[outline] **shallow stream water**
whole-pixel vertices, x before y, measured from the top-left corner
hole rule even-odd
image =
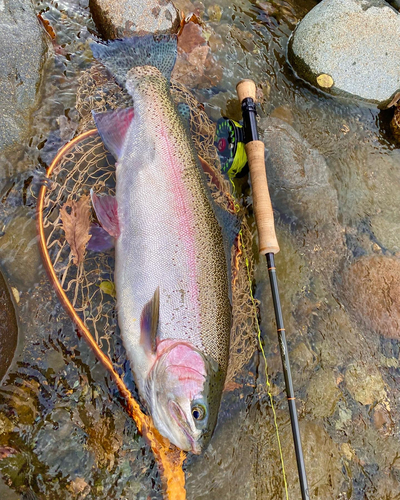
[[[204,21],[217,69],[212,88],[194,82],[194,93],[214,121],[223,114],[239,120],[235,86],[240,79],[250,77],[258,83],[261,99],[259,127],[268,149],[267,165],[281,251],[276,259],[311,499],[400,499],[399,312],[394,293],[400,290],[400,154],[388,127],[391,113],[353,100],[336,99],[298,80],[285,59],[288,40],[297,22],[318,2],[309,0],[264,2],[234,1],[194,3],[182,0],[176,6],[186,12],[196,11]],[[58,301],[42,267],[36,240],[35,205],[41,178],[58,148],[73,136],[78,118],[75,103],[78,76],[93,63],[87,40],[95,29],[86,0],[37,1],[33,2],[55,29],[57,46],[43,67],[40,103],[34,117],[30,141],[2,158],[0,219],[2,230],[0,241],[1,268],[10,285],[19,292],[15,305],[19,324],[19,342],[14,360],[0,390],[0,446],[12,447],[16,453],[1,461],[0,499],[7,500],[20,498],[157,499],[162,497],[159,475],[151,453],[127,416],[113,383],[75,330]],[[285,499],[283,476],[271,406],[266,387],[263,363],[257,353],[234,387],[224,395],[219,422],[211,444],[202,457],[189,457],[185,467],[189,499]],[[261,327],[287,477],[289,498],[300,498],[266,265],[256,254],[255,297],[260,301]],[[246,175],[235,182],[242,202],[251,209],[251,195]]]

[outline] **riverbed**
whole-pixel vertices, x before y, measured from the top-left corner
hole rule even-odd
[[[267,146],[267,169],[281,250],[276,261],[311,499],[394,499],[400,496],[399,317],[395,295],[400,277],[400,154],[389,127],[392,112],[348,98],[335,98],[297,78],[286,59],[289,38],[298,21],[318,2],[312,0],[261,2],[240,1],[215,3],[180,0],[176,7],[185,12],[196,12],[203,21],[216,70],[203,79],[188,78],[191,89],[214,122],[222,115],[238,120],[241,115],[234,88],[241,78],[251,78],[258,83],[260,132]],[[5,500],[21,498],[162,499],[160,476],[150,450],[125,412],[117,389],[77,332],[58,301],[41,263],[36,237],[35,211],[37,194],[46,169],[58,149],[75,134],[79,119],[76,104],[78,78],[93,62],[88,40],[96,30],[86,0],[34,1],[35,7],[50,23],[57,35],[42,71],[39,105],[35,112],[29,141],[2,158],[0,255],[3,275],[18,294],[14,300],[20,332],[15,356],[0,390],[0,445],[14,450],[1,464],[0,497]],[[188,498],[195,500],[235,498],[268,500],[286,498],[284,479],[269,393],[273,396],[290,499],[300,498],[298,481],[266,264],[254,247],[255,271],[254,294],[260,305],[261,328],[270,387],[266,385],[264,362],[257,352],[224,395],[218,425],[209,447],[201,457],[189,457],[185,465]],[[245,174],[235,181],[238,198],[248,211],[250,226],[255,238],[248,178]]]

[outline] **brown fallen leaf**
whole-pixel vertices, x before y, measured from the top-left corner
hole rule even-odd
[[[204,24],[201,19],[200,17],[201,13],[198,9],[194,9],[194,5],[191,12],[187,15],[185,15],[185,9],[181,10],[180,11],[180,17],[181,19],[180,26],[179,30],[177,34],[178,36],[178,41],[181,35],[185,25],[191,22],[197,24],[202,25]]]
[[[52,40],[54,40],[56,37],[55,31],[54,30],[50,24],[50,22],[46,19],[39,13],[37,16],[40,22],[44,29],[51,39]]]
[[[90,491],[90,487],[86,481],[82,478],[78,477],[77,478],[73,480],[68,484],[67,489],[71,492],[76,495],[80,495],[80,498],[85,498],[88,494]]]
[[[203,31],[201,26],[192,22],[188,22],[183,28],[181,34],[178,38],[178,51],[182,51],[188,53],[192,52],[192,50],[199,46],[204,45],[207,43],[205,39],[202,35],[202,31]]]
[[[387,106],[387,108],[389,108],[395,105],[397,105],[400,99],[400,92],[397,92],[394,96],[390,102]]]
[[[66,239],[70,246],[73,258],[73,262],[77,265],[84,261],[83,260],[86,246],[91,237],[89,231],[91,223],[90,218],[90,200],[88,195],[86,195],[81,197],[79,201],[67,201],[60,209],[60,214],[62,222],[62,226],[64,230]]]
[[[219,82],[222,76],[222,71],[216,63],[211,53],[210,46],[207,39],[213,35],[204,31],[201,25],[195,23],[191,21],[184,25],[178,40],[178,57],[173,72],[173,78],[190,87],[196,87],[200,88],[207,87],[213,87]]]

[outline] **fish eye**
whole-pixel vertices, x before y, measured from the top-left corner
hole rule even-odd
[[[201,405],[197,405],[192,408],[192,415],[194,419],[199,421],[204,419],[206,415],[206,410],[204,406]]]

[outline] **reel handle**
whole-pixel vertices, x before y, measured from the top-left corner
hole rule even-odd
[[[273,211],[269,192],[265,166],[264,151],[265,147],[263,142],[259,140],[256,126],[251,126],[250,122],[255,123],[255,108],[254,104],[256,96],[256,88],[255,83],[251,80],[246,79],[239,82],[236,87],[239,100],[242,106],[242,110],[245,129],[245,146],[248,162],[252,184],[253,200],[253,204],[257,228],[259,244],[259,253],[262,255],[269,253],[275,254],[279,252],[279,245],[276,237]]]

